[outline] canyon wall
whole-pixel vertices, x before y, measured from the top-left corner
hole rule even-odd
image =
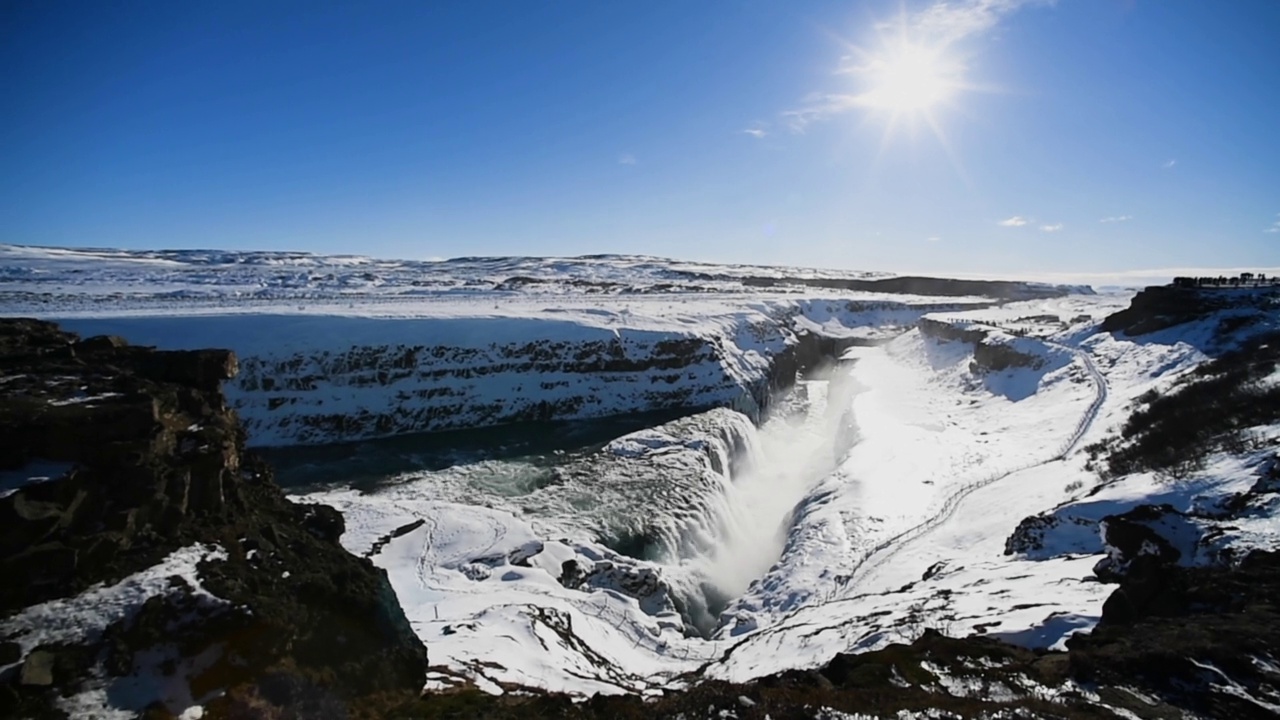
[[[239,415],[254,446],[334,443],[403,434],[482,427],[514,422],[593,418],[655,410],[697,411],[715,407],[730,407],[758,420],[767,412],[771,396],[793,384],[797,373],[835,358],[848,346],[877,341],[911,326],[925,313],[957,307],[951,303],[926,304],[806,300],[755,305],[692,318],[687,316],[643,317],[588,309],[520,316],[418,317],[350,317],[323,315],[246,314],[68,319],[64,324],[80,333],[119,335],[133,343],[185,348],[230,346],[240,359],[240,374],[225,387],[228,400]]]

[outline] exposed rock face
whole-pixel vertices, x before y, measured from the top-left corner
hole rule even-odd
[[[919,321],[918,326],[923,335],[945,342],[957,341],[974,345],[974,356],[970,370],[975,373],[998,372],[1014,368],[1029,368],[1035,370],[1045,367],[1047,361],[1044,356],[1021,351],[1015,348],[1009,337],[998,332],[994,333],[983,328],[970,326],[961,326],[925,317]],[[1023,343],[1035,342],[1024,338]]]
[[[988,334],[985,330],[974,327],[960,327],[951,323],[926,317],[920,319],[917,326],[922,334],[928,337],[944,341],[958,341],[976,345],[986,338]]]
[[[11,482],[0,503],[0,636],[9,637],[0,659],[0,716],[59,717],[61,699],[97,684],[135,713],[153,703],[169,712],[180,712],[185,701],[172,695],[174,685],[209,708],[232,712],[239,702],[260,708],[316,702],[340,710],[378,694],[413,696],[422,687],[427,653],[408,625],[383,572],[339,547],[343,518],[329,507],[288,502],[262,460],[244,452],[244,434],[217,385],[237,372],[235,357],[227,351],[168,352],[127,345],[118,338],[98,337],[81,341],[45,321],[0,319],[0,470],[19,479],[36,467],[59,467],[57,475],[38,483]],[[39,616],[78,606],[76,597],[88,591],[96,594],[83,611],[101,610],[87,626],[65,638]],[[193,558],[195,572],[176,572],[166,584],[162,569],[184,554]],[[149,686],[135,678],[151,673],[166,680]]]
[[[1154,286],[1146,288],[1134,296],[1129,307],[1104,318],[1101,329],[1108,332],[1121,332],[1130,336],[1139,336],[1207,317],[1215,312],[1226,309],[1234,309],[1242,311],[1237,319],[1223,319],[1229,323],[1248,323],[1252,311],[1274,309],[1280,290],[1266,288],[1237,290],[1187,288],[1171,286]]]
[[[1046,536],[1062,525],[1066,521],[1062,517],[1052,514],[1025,517],[1018,525],[1010,536],[1006,539],[1004,551],[1005,555],[1033,553],[1044,549]]]
[[[756,408],[763,397],[764,358],[753,368],[735,368],[723,345],[703,337],[610,338],[604,340],[548,340],[477,347],[393,344],[246,358],[232,394],[256,443],[303,444],[340,441],[397,434],[481,427],[503,423],[600,416],[629,412],[733,405],[745,410]],[[762,386],[759,399],[753,391],[752,378]]]
[[[1046,361],[1044,357],[1018,351],[1008,344],[989,342],[980,342],[975,347],[973,362],[980,370],[990,372],[999,372],[1013,368],[1027,368],[1035,370],[1044,367]]]
[[[549,340],[478,348],[419,345],[355,346],[341,352],[323,350],[280,357],[245,358],[241,377],[231,390],[251,435],[272,444],[309,444],[407,433],[472,428],[505,423],[602,416],[645,411],[681,410],[694,411],[730,406],[758,420],[774,395],[794,385],[798,374],[835,361],[841,351],[860,342],[855,338],[830,338],[807,332],[785,333],[777,326],[755,328],[756,340],[774,352],[746,354],[720,336],[619,335],[600,340]],[[355,406],[335,397],[358,393],[369,399]]]
[[[162,343],[177,337],[191,348],[227,341],[239,356],[239,374],[224,387],[254,446],[279,446],[334,443],[405,434],[486,427],[510,423],[594,418],[652,411],[694,413],[721,406],[760,419],[772,396],[793,383],[797,374],[836,360],[846,347],[882,343],[911,327],[925,313],[970,309],[979,303],[806,299],[717,305],[709,316],[686,317],[667,307],[651,317],[617,310],[547,309],[543,315],[482,315],[381,317],[267,314],[189,317],[145,316],[76,319],[68,324],[86,334],[113,333],[140,343]]]
[[[740,282],[749,287],[803,286],[808,287],[837,288],[847,290],[888,293],[902,293],[932,296],[956,296],[973,295],[1015,300],[1024,300],[1038,298],[1058,297],[1072,293],[1083,293],[1092,294],[1092,288],[1007,281],[967,280],[913,276],[904,276],[874,279],[764,277],[743,277]]]
[[[1277,698],[1275,666],[1257,660],[1274,657],[1280,646],[1280,618],[1275,601],[1280,595],[1280,554],[1258,551],[1244,558],[1237,567],[1176,567],[1151,554],[1134,557],[1120,589],[1105,604],[1101,623],[1093,633],[1076,635],[1068,643],[1072,674],[1087,682],[1131,686],[1203,717],[1230,718],[1275,717],[1249,696],[1274,706]]]

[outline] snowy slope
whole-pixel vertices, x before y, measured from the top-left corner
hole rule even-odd
[[[981,632],[1029,647],[1060,648],[1071,634],[1092,629],[1113,586],[1100,583],[1093,570],[1109,551],[1100,538],[1100,518],[1142,504],[1166,502],[1179,509],[1210,508],[1255,483],[1269,461],[1265,454],[1214,457],[1200,473],[1175,485],[1148,475],[1124,477],[1101,489],[1081,449],[1122,425],[1139,394],[1168,387],[1207,358],[1216,317],[1133,339],[1099,331],[1100,320],[1129,304],[1130,294],[1078,295],[997,305],[984,298],[930,298],[810,289],[752,290],[729,278],[736,271],[641,258],[466,259],[444,263],[404,263],[285,254],[91,253],[6,248],[5,310],[57,318],[81,333],[109,332],[168,347],[232,346],[245,369],[229,393],[260,443],[312,442],[521,418],[539,403],[570,402],[578,418],[654,407],[656,386],[684,405],[734,408],[627,435],[530,490],[481,493],[457,477],[493,467],[404,474],[375,489],[333,488],[307,496],[341,509],[347,522],[343,545],[386,569],[400,601],[437,665],[430,689],[469,682],[496,694],[528,686],[577,694],[661,691],[703,676],[743,681],[788,669],[820,666],[835,655],[910,640],[929,628],[958,636]],[[854,347],[792,426],[750,424],[772,361],[804,331],[832,338],[895,339],[881,346]],[[1201,562],[1231,548],[1276,546],[1275,502],[1263,498],[1241,519],[1214,527],[1216,540],[1187,554],[1188,562]],[[707,639],[695,635],[689,604],[702,584],[734,588]],[[626,558],[604,540],[629,518],[662,552]],[[1051,516],[1035,550],[1006,553],[1011,534],[1030,516]],[[368,419],[350,434],[304,418],[327,415]],[[932,330],[911,329],[925,315]],[[738,268],[741,277],[768,271]]]
[[[819,666],[838,653],[872,649],[911,639],[928,627],[958,636],[981,632],[1032,647],[1059,647],[1072,633],[1091,629],[1113,587],[1096,582],[1092,569],[1106,551],[1093,532],[1094,542],[1038,556],[1004,554],[1006,540],[1023,518],[1083,497],[1099,480],[1085,469],[1081,447],[1124,420],[1130,400],[1204,360],[1189,342],[1134,342],[1092,332],[1097,320],[1125,304],[1127,297],[1066,298],[1051,308],[1064,322],[1024,322],[1018,348],[1068,360],[996,373],[973,373],[971,346],[934,340],[913,332],[883,348],[862,348],[851,376],[861,389],[852,396],[860,442],[798,503],[780,559],[728,609],[722,630],[710,641],[688,639],[626,598],[575,595],[543,580],[536,587],[552,596],[514,608],[443,593],[429,605],[433,625],[466,625],[464,641],[423,626],[423,636],[442,647],[490,648],[493,657],[513,658],[509,644],[532,648],[550,622],[534,609],[540,601],[566,614],[560,626],[586,629],[555,652],[564,662],[537,664],[538,650],[528,650],[516,667],[478,663],[485,650],[469,650],[472,660],[449,661],[454,671],[495,691],[503,681],[582,692],[646,691],[695,666],[708,676],[742,681],[787,669]],[[1208,469],[1195,494],[1205,503],[1204,489],[1220,497],[1239,489],[1256,471],[1257,459],[1224,459]],[[996,329],[1045,308],[1007,308],[942,318]],[[407,568],[422,567],[423,547],[413,547],[403,555],[374,558],[408,587],[418,582]],[[1261,547],[1277,542],[1274,521],[1262,513],[1234,535]],[[1107,489],[1135,503],[1161,501],[1150,480],[1135,478]],[[512,574],[494,571],[507,592],[532,579],[527,570]],[[454,512],[433,514],[437,524]]]

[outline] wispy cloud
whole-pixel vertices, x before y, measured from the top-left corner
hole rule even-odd
[[[1057,223],[1055,224],[1048,224],[1040,226],[1040,230],[1044,232],[1058,232],[1064,229],[1064,225],[1061,223]]]
[[[1019,227],[1027,225],[1030,221],[1024,217],[1016,215],[998,222],[999,226],[1010,227]]]
[[[906,13],[896,22],[879,24],[876,29],[885,34],[901,35],[910,39],[912,45],[927,49],[939,56],[952,45],[963,40],[980,36],[997,27],[1003,18],[1024,6],[1053,4],[1054,0],[937,0],[919,12]],[[803,133],[808,125],[860,108],[873,108],[881,105],[873,90],[859,94],[837,93],[814,93],[804,98],[799,107],[781,113],[782,123],[794,133]],[[874,69],[875,63],[846,55],[836,74],[861,74]],[[957,64],[951,69],[959,74],[964,68]],[[958,76],[954,81],[960,85]]]
[[[926,241],[933,243],[940,242],[942,238],[939,236],[931,236],[925,239],[928,240]]]
[[[1273,221],[1271,226],[1264,230],[1265,233],[1274,234],[1280,234],[1280,214],[1277,214],[1277,220]]]
[[[971,36],[986,32],[997,26],[1003,16],[1037,0],[970,0],[963,2],[937,2],[916,14],[912,23],[917,32],[931,43],[950,44]]]
[[[1175,167],[1177,163],[1177,159],[1170,159],[1163,163],[1162,168],[1166,170],[1169,170]]]
[[[637,160],[634,155],[627,153],[621,153],[617,159],[618,164],[625,165],[633,165],[637,164]]]
[[[768,123],[759,122],[755,122],[741,132],[757,139],[762,139],[768,135],[769,126]]]
[[[820,94],[814,93],[806,97],[802,106],[796,109],[785,111],[781,114],[784,124],[794,133],[803,133],[808,125],[851,110],[862,104],[859,96],[843,94]]]
[[[1098,221],[1101,223],[1111,223],[1126,222],[1133,219],[1133,215],[1121,215],[1119,216],[1112,216],[1103,218]]]

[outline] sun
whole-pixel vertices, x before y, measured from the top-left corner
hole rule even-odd
[[[870,109],[884,111],[894,115],[917,113],[926,113],[949,100],[961,86],[961,68],[954,62],[946,58],[941,51],[904,42],[870,57],[858,74],[865,78],[866,88],[858,97],[860,104]]]

